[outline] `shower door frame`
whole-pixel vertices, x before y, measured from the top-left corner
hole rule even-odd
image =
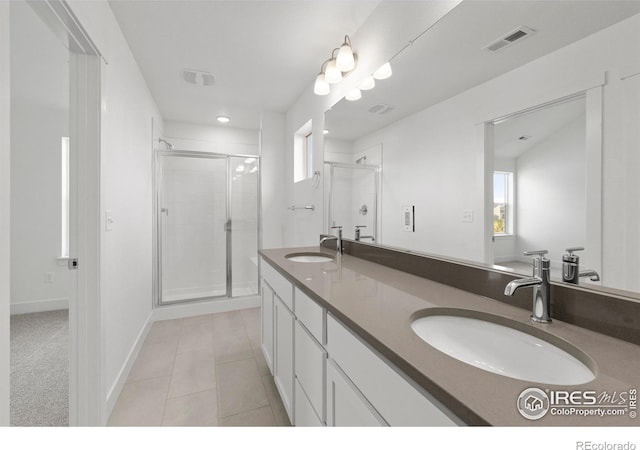
[[[232,158],[253,158],[257,159],[258,176],[260,180],[261,164],[260,155],[238,154],[231,154],[184,150],[155,150],[154,155],[154,200],[153,204],[155,244],[154,248],[153,299],[153,307],[161,307],[187,303],[193,303],[213,300],[234,298],[232,282],[233,278],[232,269],[232,214],[231,205],[232,185],[231,168]],[[225,171],[225,185],[226,189],[225,208],[226,219],[225,224],[226,246],[226,292],[222,295],[206,296],[163,302],[162,279],[162,189],[163,176],[161,161],[161,157],[174,157],[212,159],[224,159],[226,164]],[[261,204],[257,201],[257,228],[256,233],[259,240],[260,220],[259,210]],[[260,197],[258,181],[258,198]]]
[[[375,216],[373,222],[373,233],[374,239],[373,243],[379,243],[380,239],[378,232],[379,211],[380,207],[379,201],[380,195],[380,176],[381,168],[377,165],[371,165],[351,163],[326,162],[330,167],[330,180],[328,193],[327,216],[327,234],[331,234],[331,227],[333,216],[332,209],[335,168],[362,170],[368,170],[374,172],[374,196]]]

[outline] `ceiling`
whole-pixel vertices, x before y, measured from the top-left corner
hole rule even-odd
[[[286,112],[314,79],[333,48],[341,45],[345,34],[353,34],[378,5],[379,0],[301,0],[169,1],[109,1],[110,5],[164,119],[191,123],[214,124],[216,115],[226,115],[232,118],[231,127],[258,129],[260,111]],[[208,87],[187,84],[182,78],[184,68],[213,73],[216,84]]]
[[[342,100],[327,114],[326,127],[331,133],[326,137],[351,141],[516,68],[640,12],[640,1],[619,1],[615,0],[597,1],[501,1],[465,0],[413,44],[392,60],[393,76],[386,80],[379,81],[373,90],[364,92],[361,100],[354,102]],[[496,53],[483,50],[484,46],[523,25],[538,31],[519,42]],[[374,105],[393,105],[393,110],[383,115],[373,114],[367,111]]]

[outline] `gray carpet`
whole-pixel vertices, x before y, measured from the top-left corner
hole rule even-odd
[[[11,317],[11,357],[10,402],[11,412],[10,425],[15,426],[68,426],[68,382],[69,349],[68,310],[55,311],[17,315]]]

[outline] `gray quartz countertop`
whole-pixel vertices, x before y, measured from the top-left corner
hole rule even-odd
[[[348,255],[343,255],[331,262],[317,263],[294,262],[285,258],[287,254],[305,252],[323,253],[335,257],[337,252],[321,247],[262,249],[261,256],[297,287],[316,301],[405,373],[411,379],[428,391],[468,425],[523,426],[640,426],[629,402],[629,392],[640,387],[640,346],[556,320],[549,324],[533,324],[530,320],[530,312],[493,299],[484,297]],[[441,352],[420,339],[411,329],[412,319],[431,308],[453,308],[489,314],[518,323],[520,329],[539,336],[544,335],[554,344],[569,343],[588,356],[596,378],[591,382],[577,386],[558,386],[519,380],[491,373],[461,362]],[[537,387],[544,391],[593,391],[598,396],[610,396],[608,404],[621,402],[626,413],[620,416],[580,415],[555,415],[548,413],[539,420],[532,421],[521,416],[516,407],[518,397],[526,388]]]

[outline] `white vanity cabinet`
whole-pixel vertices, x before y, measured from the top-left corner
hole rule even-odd
[[[282,399],[285,408],[292,423],[294,423],[294,332],[295,317],[279,296],[274,296],[274,307],[273,311],[274,319],[274,381]]]
[[[390,363],[330,314],[317,302],[296,287],[262,259],[262,350],[273,374],[275,383],[292,424],[298,426],[450,426],[462,423],[426,391],[410,382]]]
[[[273,332],[273,312],[274,292],[263,278],[261,282],[261,348],[267,365],[272,375],[273,373],[273,349],[274,345]]]

